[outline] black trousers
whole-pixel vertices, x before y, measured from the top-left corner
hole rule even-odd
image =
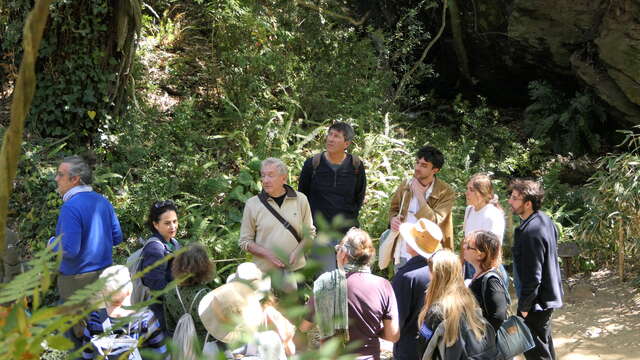
[[[525,319],[525,323],[530,330],[534,340],[535,346],[534,348],[524,353],[526,359],[529,360],[539,360],[538,359],[551,360],[555,359],[556,357],[551,334],[551,316],[554,309],[549,309],[542,311],[530,311]]]

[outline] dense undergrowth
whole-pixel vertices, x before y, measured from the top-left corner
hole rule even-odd
[[[460,239],[466,181],[477,171],[493,172],[500,197],[505,200],[505,187],[512,177],[529,176],[543,180],[547,193],[544,207],[560,227],[563,241],[577,241],[582,248],[579,264],[584,271],[612,264],[621,245],[630,259],[638,253],[639,166],[637,137],[630,132],[620,152],[594,160],[594,151],[602,148],[594,126],[602,123],[602,111],[586,92],[564,97],[544,83],[531,84],[532,103],[522,120],[489,105],[483,97],[440,99],[431,93],[421,94],[416,84],[423,86],[438,75],[428,62],[418,67],[402,95],[394,99],[394,89],[431,36],[419,20],[422,15],[436,18],[440,10],[435,2],[423,1],[391,28],[375,28],[335,14],[349,14],[348,7],[322,2],[324,10],[302,2],[270,0],[260,2],[236,0],[180,2],[159,0],[145,4],[136,62],[133,66],[134,95],[123,117],[99,112],[94,123],[76,130],[77,117],[54,138],[42,137],[33,130],[26,139],[11,203],[11,224],[21,235],[26,254],[37,254],[54,231],[61,200],[55,192],[54,172],[62,156],[80,152],[96,162],[95,188],[113,202],[128,241],[116,248],[116,260],[121,263],[137,247],[135,239],[148,235],[144,223],[149,204],[160,199],[173,199],[179,206],[179,239],[184,243],[198,241],[206,244],[219,264],[214,286],[221,282],[235,264],[246,256],[238,250],[237,240],[244,201],[259,191],[259,161],[269,156],[281,157],[290,167],[289,183],[295,186],[304,159],[323,149],[327,126],[337,120],[352,122],[357,134],[351,150],[364,160],[369,184],[359,223],[376,238],[387,226],[390,195],[402,179],[411,175],[415,151],[426,143],[441,148],[447,159],[439,176],[458,192],[454,213],[458,244]],[[44,122],[30,129],[61,125],[56,121],[49,124],[46,117],[38,117]],[[48,284],[39,290],[46,299],[52,299]],[[621,231],[625,234],[622,242],[614,241]],[[96,129],[86,141],[87,129]],[[42,103],[38,109],[54,105]],[[505,246],[507,263],[510,250]]]
[[[158,199],[172,198],[180,205],[181,241],[199,241],[206,244],[218,260],[243,257],[236,244],[244,201],[259,190],[259,160],[269,156],[282,157],[290,168],[290,183],[295,186],[303,159],[322,149],[327,126],[336,119],[351,122],[358,133],[351,149],[365,160],[369,184],[360,223],[376,237],[387,227],[389,195],[403,178],[410,175],[416,149],[427,143],[441,148],[447,159],[440,176],[458,191],[454,219],[462,219],[465,182],[475,171],[494,172],[501,197],[510,177],[531,176],[543,179],[548,192],[546,208],[563,228],[564,240],[580,240],[573,230],[586,213],[581,186],[568,185],[562,181],[562,170],[571,154],[557,157],[551,151],[564,139],[565,148],[572,144],[561,130],[576,117],[586,123],[601,121],[601,112],[592,120],[593,107],[555,99],[552,109],[562,120],[555,129],[541,124],[554,121],[545,105],[554,91],[543,84],[532,85],[532,106],[528,109],[527,122],[540,125],[527,134],[517,124],[506,120],[498,109],[493,109],[483,98],[446,100],[427,94],[418,94],[414,85],[436,75],[429,64],[421,65],[405,94],[392,103],[393,90],[429,35],[419,24],[418,17],[426,11],[441,11],[425,3],[402,19],[395,28],[379,29],[354,24],[333,15],[346,9],[336,6],[325,11],[287,1],[226,1],[181,3],[160,0],[146,4],[137,61],[134,65],[135,98],[124,117],[105,117],[90,141],[92,148],[81,147],[83,133],[73,132],[55,139],[32,137],[27,140],[12,201],[13,221],[31,251],[39,249],[53,232],[61,200],[55,193],[54,170],[63,154],[88,153],[96,162],[96,188],[113,202],[129,242],[116,250],[121,260],[135,247],[134,239],[147,235],[144,225],[148,205]],[[574,145],[595,149],[595,136],[585,144],[581,140]],[[589,131],[585,124],[575,136]]]

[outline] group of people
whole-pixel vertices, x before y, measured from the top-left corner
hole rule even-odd
[[[192,315],[199,341],[213,340],[216,348],[233,353],[225,344],[237,343],[241,333],[253,332],[252,340],[257,346],[243,346],[280,358],[295,354],[294,325],[277,310],[275,297],[297,290],[299,277],[294,274],[307,267],[307,255],[321,266],[313,278],[313,293],[306,305],[309,314],[295,324],[302,333],[317,325],[322,341],[340,336],[350,351],[364,358],[380,359],[380,338],[394,342],[394,359],[466,359],[465,335],[483,339],[495,332],[507,317],[509,276],[502,263],[502,240],[505,228],[505,215],[493,191],[490,177],[484,174],[473,175],[466,187],[467,206],[463,220],[464,236],[459,254],[454,253],[452,208],[456,197],[452,187],[436,176],[444,164],[444,154],[430,145],[417,151],[413,177],[402,182],[390,199],[388,240],[393,244],[377,255],[391,259],[396,272],[391,281],[372,273],[371,267],[377,251],[369,234],[358,227],[358,218],[365,196],[367,180],[363,160],[347,151],[356,134],[350,125],[338,122],[330,126],[326,139],[326,150],[309,158],[302,167],[297,191],[287,184],[288,168],[279,158],[266,158],[261,165],[262,192],[245,202],[238,246],[249,254],[251,262],[241,264],[225,285],[212,289],[207,287],[213,269],[205,248],[194,243],[182,251],[176,238],[179,212],[172,200],[152,203],[147,223],[152,234],[142,245],[140,271],[173,253],[178,255],[143,274],[142,285],[152,290],[164,290],[175,278],[181,281],[174,291],[167,291],[140,317],[149,347],[158,352],[166,351],[164,337],[171,336],[186,312]],[[80,157],[64,158],[55,177],[63,202],[53,241],[63,252],[58,285],[62,302],[78,289],[101,277],[118,278],[120,293],[111,285],[105,291],[105,307],[74,328],[75,335],[89,342],[104,330],[105,319],[115,320],[130,313],[121,309],[136,290],[125,286],[131,275],[125,266],[112,265],[112,248],[123,240],[116,213],[109,201],[91,189],[91,170]],[[531,180],[514,180],[510,186],[509,209],[523,220],[514,233],[512,274],[518,299],[517,309],[534,337],[535,347],[524,354],[527,359],[555,359],[550,323],[553,310],[562,306],[562,287],[557,258],[558,231],[552,221],[540,209],[544,194],[541,184]],[[340,217],[338,235],[322,241],[316,235],[317,224],[333,222]]]

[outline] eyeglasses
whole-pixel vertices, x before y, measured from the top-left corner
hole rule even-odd
[[[524,198],[520,197],[521,198],[517,197],[516,197],[512,194],[509,195],[509,200],[513,200],[513,201],[517,200],[524,201]]]
[[[470,246],[469,245],[468,243],[464,243],[463,246],[464,248],[468,250],[479,251],[478,249]]]
[[[175,206],[174,202],[170,200],[166,200],[164,201],[159,201],[155,203],[153,205],[156,209],[169,206]]]

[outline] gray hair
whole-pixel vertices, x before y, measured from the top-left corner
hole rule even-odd
[[[80,183],[83,185],[92,185],[92,173],[91,169],[84,159],[76,155],[72,156],[66,157],[62,160],[62,163],[66,163],[70,165],[69,172],[69,177],[76,176],[80,176]]]
[[[267,166],[272,166],[272,165],[276,167],[281,175],[288,175],[288,169],[286,165],[285,165],[283,161],[277,158],[276,158],[271,157],[266,159],[261,162],[261,170],[265,168]]]
[[[127,267],[123,265],[114,265],[104,269],[98,278],[105,280],[105,285],[102,292],[103,296],[108,299],[121,294],[132,293],[133,287],[131,280],[130,273]]]

